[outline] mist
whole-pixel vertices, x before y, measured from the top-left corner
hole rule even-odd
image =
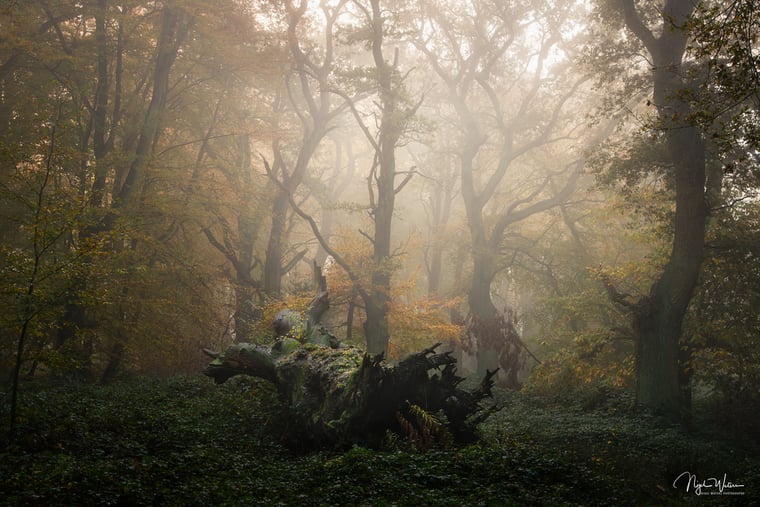
[[[275,469],[294,455],[317,504],[509,504],[536,503],[682,503],[707,490],[748,501],[759,484],[756,415],[760,402],[760,280],[757,8],[752,2],[532,0],[303,0],[86,1],[3,2],[0,6],[0,358],[5,456],[19,463],[34,453],[59,453],[119,476],[122,464],[93,465],[85,441],[99,424],[81,414],[101,413],[104,428],[134,440],[98,452],[132,459],[137,489],[130,497],[125,484],[85,503],[176,503],[146,486],[165,463],[183,468],[140,431],[145,426],[163,427],[176,450],[186,446],[177,428],[186,423],[203,440],[215,424],[248,443],[241,464],[261,453]],[[68,503],[88,487],[86,473],[61,491],[48,464],[29,462],[0,483],[11,503]],[[251,497],[206,490],[205,503],[301,504],[308,500],[266,479]],[[370,470],[358,471],[345,491],[326,488],[315,477],[365,461],[395,477],[384,484]],[[107,397],[130,407],[165,399],[174,388],[181,402],[156,416],[129,409],[120,423]],[[486,459],[492,465],[457,494],[460,460]],[[427,479],[411,483],[382,467],[387,455],[401,471],[411,459]],[[209,419],[184,423],[183,405],[195,404]],[[20,488],[26,473],[46,476],[38,491]],[[529,471],[520,478],[498,463],[501,455]],[[75,415],[68,393],[91,404]],[[436,460],[459,463],[443,475]],[[222,461],[237,451],[226,448],[210,459]],[[577,487],[586,481],[599,483],[597,493]],[[433,496],[435,480],[447,493]]]

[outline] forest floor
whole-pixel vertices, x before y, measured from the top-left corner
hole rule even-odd
[[[653,505],[760,505],[760,456],[757,443],[729,419],[693,421],[690,429],[634,412],[626,396],[600,391],[575,399],[553,399],[497,390],[495,399],[503,408],[482,425],[482,441],[471,446],[416,451],[398,439],[381,452],[357,447],[342,452],[308,451],[282,445],[289,427],[270,385],[254,379],[236,378],[219,387],[201,376],[167,379],[136,378],[98,387],[70,382],[33,381],[22,386],[18,438],[7,442],[8,396],[1,398],[0,505],[237,505],[464,506],[491,505]]]

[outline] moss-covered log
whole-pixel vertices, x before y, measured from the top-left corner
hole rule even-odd
[[[410,356],[397,364],[391,364],[378,357],[373,358],[356,348],[327,346],[319,343],[302,342],[285,336],[270,347],[245,343],[234,344],[223,355],[206,351],[215,358],[203,372],[220,383],[237,374],[253,375],[273,382],[294,426],[294,431],[308,444],[323,446],[339,446],[357,443],[373,446],[379,445],[389,431],[411,439],[418,447],[428,447],[434,440],[464,442],[476,439],[476,426],[496,408],[484,408],[481,403],[490,393],[494,372],[489,372],[477,388],[468,391],[459,386],[463,378],[456,376],[455,359],[448,353],[436,353],[437,345]]]
[[[436,353],[439,344],[412,355],[397,364],[387,363],[381,356],[373,357],[356,348],[343,346],[319,321],[329,306],[326,282],[319,269],[315,267],[318,290],[305,315],[287,310],[280,312],[273,323],[275,341],[272,346],[236,342],[224,354],[205,350],[213,359],[204,372],[219,384],[238,374],[253,375],[273,382],[288,413],[288,420],[292,423],[289,433],[297,435],[302,443],[323,446],[341,446],[356,443],[377,447],[389,431],[410,439],[415,446],[423,449],[436,441],[468,442],[476,439],[476,427],[497,407],[483,407],[481,402],[491,394],[495,372],[487,372],[479,386],[471,391],[459,387],[463,379],[456,375],[456,360],[448,353]]]

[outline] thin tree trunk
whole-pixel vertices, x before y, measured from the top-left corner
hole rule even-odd
[[[493,327],[480,324],[494,322],[500,314],[491,299],[491,287],[495,274],[492,260],[489,254],[474,245],[473,266],[473,271],[470,289],[468,295],[468,302],[470,310],[471,321],[475,321],[473,332],[479,329],[484,331]],[[479,375],[488,370],[493,371],[499,367],[499,352],[492,340],[485,336],[476,336],[477,348],[477,368]]]
[[[367,350],[370,354],[387,353],[388,343],[390,339],[388,321],[391,281],[390,260],[392,223],[396,191],[395,187],[396,167],[395,149],[401,134],[401,123],[398,118],[397,95],[392,79],[398,61],[389,65],[383,54],[384,29],[379,0],[371,0],[372,14],[372,33],[371,46],[379,87],[382,114],[376,151],[378,166],[375,178],[377,197],[374,209],[374,223],[373,252],[374,270],[371,277],[372,287],[369,293],[370,297],[365,302],[366,310],[365,335],[367,342]]]
[[[386,355],[390,336],[388,325],[388,298],[378,291],[373,291],[372,297],[365,300],[365,305],[366,319],[364,323],[364,328],[366,343],[366,351],[371,355],[376,355],[381,354]]]
[[[23,322],[17,338],[16,349],[16,354],[12,380],[9,431],[9,436],[11,440],[15,437],[17,418],[18,391],[23,357],[28,336],[29,326],[36,315],[33,299],[36,294],[43,256],[50,245],[45,244],[43,220],[43,210],[47,189],[52,173],[52,168],[56,147],[58,122],[60,121],[62,104],[59,100],[55,117],[51,127],[49,145],[46,161],[44,178],[37,192],[36,199],[35,215],[33,225],[33,261],[32,270],[27,287],[26,296],[26,302],[23,309]]]
[[[443,235],[445,227],[448,223],[451,211],[451,203],[452,185],[450,181],[436,181],[430,204],[432,215],[432,222],[430,225],[432,244],[429,249],[430,258],[428,264],[428,283],[427,292],[429,297],[436,297],[439,295],[442,278],[444,245]]]
[[[282,264],[283,262],[283,247],[286,240],[286,236],[287,214],[289,205],[287,192],[284,190],[277,190],[272,207],[272,220],[268,245],[266,252],[266,258],[264,264],[264,274],[263,287],[265,295],[275,298],[279,298],[281,291],[281,287],[283,272]]]

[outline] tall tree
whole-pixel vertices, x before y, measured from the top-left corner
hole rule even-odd
[[[468,296],[470,315],[481,331],[477,332],[479,369],[494,368],[498,360],[500,345],[484,336],[500,315],[492,298],[492,282],[503,267],[499,252],[509,228],[531,216],[543,212],[564,202],[572,192],[579,175],[580,163],[571,163],[537,179],[537,184],[512,197],[512,202],[492,217],[490,211],[500,187],[525,155],[540,147],[556,142],[566,103],[572,98],[584,78],[570,77],[568,87],[550,89],[552,82],[545,75],[550,55],[561,41],[559,16],[544,14],[527,3],[513,2],[507,4],[483,0],[462,5],[453,3],[426,4],[418,29],[417,46],[427,57],[430,66],[442,82],[456,122],[460,125],[457,152],[462,193],[471,240],[472,272]],[[535,15],[538,20],[530,23],[538,32],[538,47],[535,53],[530,52],[527,29],[519,22]]]
[[[373,226],[372,234],[362,233],[372,244],[372,267],[369,281],[363,280],[356,266],[352,265],[330,246],[317,223],[294,201],[292,192],[287,192],[291,205],[301,217],[308,221],[321,246],[348,274],[362,300],[366,314],[364,330],[368,353],[375,354],[387,353],[389,338],[388,318],[392,270],[392,227],[395,197],[413,177],[413,171],[398,171],[396,165],[396,149],[423,99],[410,104],[404,85],[404,78],[399,68],[399,50],[395,49],[392,61],[385,56],[387,35],[393,29],[390,11],[381,7],[381,0],[354,1],[350,4],[356,8],[349,12],[357,22],[343,27],[348,41],[364,44],[371,54],[372,66],[354,73],[362,76],[353,85],[361,91],[353,97],[345,90],[334,86],[329,90],[344,99],[366,140],[372,148],[373,158],[367,179],[369,198],[369,213]],[[369,90],[377,99],[375,112],[377,129],[370,129],[359,108],[359,99],[371,94],[364,90]],[[274,166],[266,163],[270,176],[275,173]],[[278,180],[278,186],[282,189],[287,188]]]
[[[427,223],[429,234],[429,243],[425,249],[425,261],[427,272],[427,297],[435,298],[440,296],[443,274],[443,258],[446,244],[448,239],[445,233],[452,213],[452,208],[456,193],[457,168],[450,156],[437,154],[436,150],[445,150],[443,146],[431,149],[430,161],[426,163],[418,162],[418,166],[433,167],[437,168],[436,174],[429,176],[426,180],[428,191],[426,192],[425,207],[427,214]]]
[[[76,192],[76,198],[56,200],[62,214],[74,216],[57,246],[59,259],[80,254],[78,269],[61,269],[68,285],[57,289],[58,302],[67,311],[46,315],[40,326],[50,331],[29,343],[28,351],[41,358],[46,354],[64,354],[85,366],[95,348],[108,351],[113,344],[115,366],[131,340],[150,335],[157,342],[176,339],[184,326],[167,324],[180,313],[200,318],[198,300],[212,297],[206,292],[209,272],[198,259],[207,254],[183,229],[192,211],[181,207],[185,201],[186,178],[196,166],[185,157],[208,136],[193,136],[210,115],[194,106],[215,103],[209,97],[219,97],[219,79],[232,65],[218,56],[244,43],[228,38],[221,44],[208,44],[210,33],[232,33],[240,10],[238,2],[227,2],[228,8],[197,18],[203,3],[94,1],[88,2],[28,2],[3,5],[0,22],[8,30],[0,43],[0,60],[3,91],[0,106],[2,150],[18,169],[38,157],[50,134],[43,128],[32,128],[41,105],[58,96],[61,106],[51,173],[53,196]],[[3,216],[2,230],[12,234],[14,222],[26,216]],[[3,205],[27,199],[18,193],[3,193]],[[18,175],[9,170],[1,182],[11,188]],[[226,27],[226,32],[210,30],[214,22]],[[165,305],[173,297],[176,312]],[[69,349],[77,348],[82,352],[74,357]],[[151,333],[139,331],[152,325]]]
[[[636,335],[636,390],[638,403],[677,418],[689,407],[688,378],[684,372],[686,358],[682,352],[681,334],[683,321],[697,285],[703,256],[708,208],[706,190],[706,149],[701,131],[691,120],[693,112],[687,92],[692,86],[685,60],[690,25],[696,4],[690,0],[666,0],[660,8],[654,9],[639,5],[633,0],[621,0],[615,5],[618,18],[647,52],[650,67],[649,82],[657,115],[655,128],[662,136],[666,148],[668,167],[673,182],[675,213],[673,222],[671,250],[663,270],[656,278],[648,294],[630,305],[633,312],[633,328]],[[608,287],[614,298],[620,299],[613,287]]]
[[[156,50],[155,65],[152,78],[152,84],[151,99],[143,119],[134,153],[129,163],[129,168],[119,189],[116,203],[120,206],[135,206],[138,202],[145,178],[145,168],[152,153],[160,127],[162,112],[166,107],[170,81],[170,73],[182,46],[194,21],[192,16],[180,8],[168,5],[162,9],[160,27]]]
[[[282,279],[287,267],[293,265],[306,251],[301,252],[288,262],[285,258],[287,235],[288,194],[295,193],[303,181],[313,157],[328,132],[335,127],[334,121],[347,107],[345,103],[334,104],[332,89],[336,74],[336,58],[334,38],[334,26],[348,0],[341,0],[334,6],[322,1],[320,8],[324,21],[324,38],[320,62],[314,52],[301,48],[304,42],[309,45],[311,41],[304,41],[306,17],[309,5],[308,0],[301,0],[297,6],[292,0],[285,3],[287,18],[287,42],[292,61],[292,71],[285,76],[285,84],[291,114],[297,116],[300,127],[300,139],[295,147],[287,139],[278,137],[272,143],[274,158],[272,166],[273,173],[280,181],[273,201],[271,226],[264,268],[263,290],[270,297],[280,297]],[[279,97],[276,102],[284,102]]]
[[[225,121],[226,126],[234,129],[232,135],[224,135],[225,139],[218,140],[207,150],[201,150],[197,156],[198,167],[191,192],[194,204],[209,208],[206,215],[199,217],[202,231],[212,246],[223,255],[231,269],[225,271],[234,288],[234,333],[236,341],[249,340],[260,312],[258,308],[262,286],[261,278],[254,271],[262,264],[257,254],[257,244],[265,215],[264,204],[260,202],[265,200],[264,183],[257,175],[252,160],[252,134],[247,132],[247,128],[234,113],[229,113],[210,124],[208,134],[218,127],[217,122]],[[215,181],[216,172],[222,173],[224,184],[222,189]],[[225,100],[227,107],[235,107],[236,103]],[[208,159],[205,166],[201,163],[204,159]],[[208,194],[214,195],[209,203]]]
[[[389,12],[381,7],[381,0],[370,0],[369,6],[357,1],[355,5],[364,13],[364,20],[369,33],[368,43],[371,50],[380,112],[380,120],[376,136],[368,134],[367,139],[373,147],[375,153],[368,181],[370,200],[370,211],[374,225],[374,233],[372,239],[374,265],[371,280],[370,296],[364,300],[367,317],[364,326],[368,353],[387,353],[389,338],[388,318],[391,284],[392,224],[396,196],[414,175],[409,171],[399,183],[397,179],[399,175],[396,165],[396,149],[410,120],[414,116],[422,101],[409,105],[404,104],[404,87],[399,65],[399,49],[395,50],[391,61],[385,55],[386,34],[389,29]],[[363,126],[364,133],[370,132]]]

